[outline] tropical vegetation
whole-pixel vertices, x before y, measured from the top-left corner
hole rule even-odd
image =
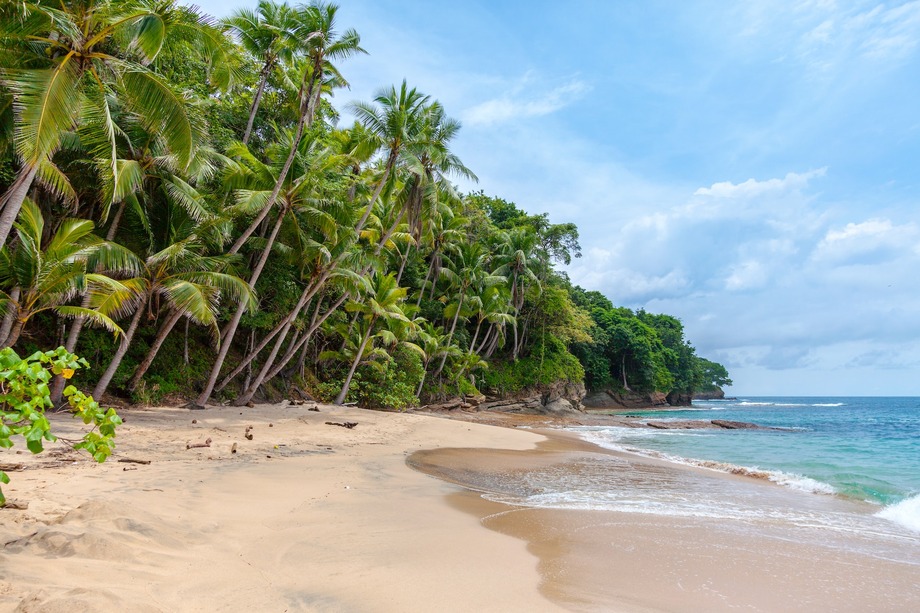
[[[0,344],[27,354],[52,345],[80,354],[101,368],[86,375],[98,398],[107,393],[145,402],[184,396],[197,408],[217,400],[243,404],[296,389],[329,401],[399,409],[460,394],[510,394],[564,380],[597,389],[652,390],[684,395],[731,382],[721,365],[697,357],[676,318],[615,307],[604,296],[573,286],[559,267],[580,256],[577,228],[480,192],[460,193],[455,181],[477,181],[452,148],[461,126],[436,99],[404,82],[382,88],[370,101],[333,106],[332,97],[348,86],[344,65],[363,50],[358,32],[340,27],[337,6],[320,1],[297,5],[265,0],[220,22],[174,0],[83,0],[71,2],[3,0],[0,5]],[[50,398],[59,403],[65,384],[61,376],[51,382]]]

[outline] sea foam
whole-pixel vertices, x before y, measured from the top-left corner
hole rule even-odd
[[[899,524],[920,533],[920,494],[918,494],[887,507],[875,515],[877,516]]]

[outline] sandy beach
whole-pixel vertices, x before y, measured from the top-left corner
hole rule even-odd
[[[780,524],[755,533],[703,518],[666,518],[638,514],[525,508],[482,498],[480,491],[501,492],[529,471],[566,470],[606,452],[572,437],[421,415],[386,413],[322,405],[315,411],[286,403],[249,409],[217,408],[202,411],[168,408],[126,410],[115,456],[101,466],[61,447],[40,456],[2,452],[0,462],[25,464],[3,491],[27,510],[0,509],[0,611],[714,611],[742,609],[756,611],[894,611],[920,608],[920,553],[909,543],[874,556],[848,549],[851,536],[835,536],[820,544]],[[655,487],[685,478],[701,487],[752,488],[784,505],[790,493],[783,488],[751,479],[620,454],[625,487]],[[520,418],[465,414],[466,418],[514,425]],[[54,417],[59,434],[75,433],[75,424],[66,416]],[[832,497],[814,497],[813,505],[848,505]],[[211,438],[210,447],[186,448]]]
[[[0,461],[46,466],[11,472],[12,484],[3,487],[8,499],[29,504],[26,510],[0,509],[0,611],[442,611],[507,610],[550,611],[559,609],[539,593],[538,561],[522,540],[484,529],[476,516],[453,508],[446,501],[461,489],[408,468],[404,457],[421,449],[466,445],[519,450],[531,448],[543,437],[532,433],[421,416],[394,414],[320,405],[318,413],[303,406],[263,405],[250,409],[213,408],[203,412],[164,408],[125,411],[116,454],[101,466],[76,453],[15,454],[15,450],[0,453]],[[64,415],[54,418],[59,435],[75,432],[75,423]],[[186,445],[211,439],[211,447],[186,449]],[[353,429],[325,424],[329,422],[358,422]],[[150,464],[124,463],[118,459],[150,460]],[[253,439],[244,438],[249,425]]]

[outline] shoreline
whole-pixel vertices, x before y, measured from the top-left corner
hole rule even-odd
[[[318,410],[285,404],[239,409],[227,407],[198,411],[170,408],[126,410],[114,457],[101,466],[69,451],[0,456],[43,467],[13,472],[8,498],[30,503],[28,510],[0,510],[0,562],[6,570],[0,580],[0,611],[156,611],[287,610],[291,611],[566,610],[592,611],[725,610],[741,605],[756,610],[814,610],[833,603],[840,610],[883,610],[920,608],[920,567],[847,552],[845,537],[836,548],[791,538],[781,522],[754,533],[724,519],[655,516],[610,511],[532,508],[508,503],[521,476],[550,471],[565,476],[599,461],[610,463],[624,493],[635,487],[719,487],[731,492],[753,491],[783,501],[794,493],[769,482],[597,447],[572,433],[544,428],[586,423],[586,419],[480,413],[391,413],[319,404]],[[65,415],[55,415],[55,427],[64,436],[77,425]],[[812,496],[817,507],[853,504],[830,497]],[[185,448],[211,437],[210,448]],[[118,459],[151,460],[149,465],[122,463]],[[353,430],[335,425],[357,421]],[[243,434],[252,425],[253,441]]]
[[[778,519],[750,523],[726,518],[678,516],[604,510],[534,507],[523,504],[479,516],[485,527],[527,541],[528,549],[540,557],[541,592],[570,611],[594,611],[733,610],[739,608],[761,611],[861,611],[914,610],[920,607],[920,567],[915,539],[912,543],[872,542],[872,537],[824,531],[815,527],[791,526]],[[616,459],[619,470],[635,472],[634,483],[639,488],[664,474],[681,482],[687,475],[698,474],[713,483],[726,483],[728,493],[753,488],[778,505],[789,504],[810,511],[864,514],[870,509],[868,503],[792,491],[771,482],[598,447],[569,434],[537,430],[549,438],[530,451],[444,449],[419,452],[410,458],[412,466],[506,502],[515,495],[514,475],[553,467],[554,478],[585,468],[580,458],[602,456]],[[472,512],[459,497],[452,498],[453,506]]]

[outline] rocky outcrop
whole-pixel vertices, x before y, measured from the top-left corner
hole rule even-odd
[[[658,392],[645,393],[631,392],[623,392],[611,390],[590,392],[584,399],[583,403],[586,408],[593,409],[635,409],[667,406],[668,402],[665,394]]]
[[[671,406],[691,406],[693,396],[689,394],[672,391],[667,394],[667,404]]]
[[[586,392],[583,384],[560,381],[549,386],[524,391],[511,397],[487,397],[485,402],[479,404],[479,410],[512,413],[552,415],[570,415],[582,413],[583,407],[582,402]]]
[[[703,400],[720,400],[725,399],[725,395],[724,391],[720,388],[716,387],[716,389],[711,391],[701,392],[694,392],[693,397],[694,399]]]
[[[423,410],[436,412],[457,410],[472,411],[488,411],[536,415],[550,415],[563,416],[583,413],[582,401],[585,396],[584,384],[560,381],[551,385],[535,389],[531,389],[506,397],[486,396],[455,398],[445,402],[423,406]]]
[[[762,426],[758,424],[747,422],[723,420],[681,420],[640,422],[638,420],[623,424],[629,427],[645,427],[662,430],[707,429],[750,430],[773,431],[789,431],[788,429],[768,426]]]

